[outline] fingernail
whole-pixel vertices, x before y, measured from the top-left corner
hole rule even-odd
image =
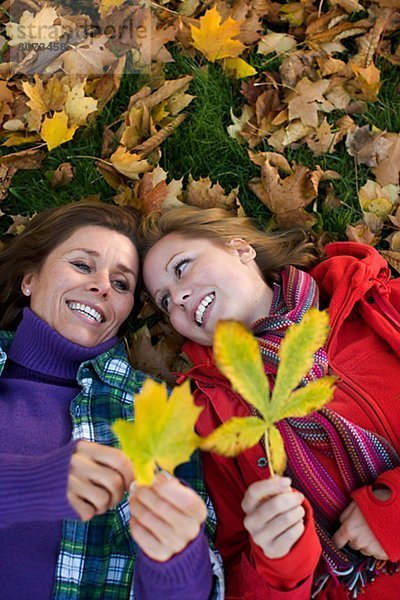
[[[290,486],[292,482],[290,478],[286,477],[284,477],[280,479],[280,484],[282,487],[283,488],[289,487]]]
[[[135,491],[136,487],[136,481],[134,481],[130,484],[129,491],[129,495],[130,495]]]
[[[157,475],[164,479],[168,480],[173,479],[173,475],[167,471],[161,468],[157,471]]]

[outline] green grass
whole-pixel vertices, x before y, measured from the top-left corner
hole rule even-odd
[[[172,178],[187,178],[190,173],[194,179],[208,176],[214,182],[218,181],[228,191],[239,186],[240,197],[246,209],[263,212],[261,207],[256,207],[253,196],[247,186],[248,179],[258,175],[258,168],[250,161],[246,147],[239,144],[227,133],[227,128],[232,122],[230,111],[238,102],[240,93],[239,84],[225,76],[219,65],[200,66],[189,56],[175,55],[176,61],[169,69],[171,76],[174,77],[183,72],[194,76],[189,90],[195,97],[187,111],[189,116],[176,132],[164,143],[162,165]]]

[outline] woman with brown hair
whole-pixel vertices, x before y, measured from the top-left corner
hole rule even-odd
[[[154,485],[148,488],[137,486],[127,495],[135,476],[131,464],[119,448],[111,426],[117,418],[133,419],[134,397],[141,389],[145,375],[129,366],[121,335],[135,308],[135,292],[139,276],[139,261],[136,246],[136,217],[129,209],[98,203],[85,202],[50,209],[34,217],[26,228],[0,255],[0,504],[0,587],[2,600],[32,600],[88,598],[112,600],[134,598],[156,600],[167,594],[172,599],[186,599],[187,586],[194,586],[193,598],[208,600],[214,592],[222,598],[222,590],[213,582],[209,548],[202,526],[207,514],[205,503],[197,493],[174,477],[158,476]],[[191,484],[201,486],[195,459],[179,474]]]
[[[216,543],[227,566],[227,598],[305,600],[313,596],[334,599],[355,598],[362,589],[366,599],[396,599],[399,593],[400,583],[396,562],[400,559],[400,517],[394,503],[400,490],[399,460],[400,442],[400,420],[396,417],[400,388],[399,332],[400,280],[391,283],[388,266],[373,248],[353,243],[339,242],[325,247],[327,259],[320,262],[301,231],[276,234],[259,231],[250,219],[236,217],[217,209],[202,210],[186,207],[171,209],[147,221],[140,232],[144,283],[159,309],[167,315],[175,329],[189,340],[183,348],[194,366],[185,374],[196,383],[195,401],[204,408],[196,427],[203,436],[231,417],[251,414],[251,408],[232,388],[215,366],[211,350],[216,323],[221,319],[238,320],[250,328],[258,340],[266,372],[272,387],[279,362],[278,349],[289,325],[300,321],[310,306],[328,307],[332,328],[326,346],[315,354],[313,367],[301,383],[305,385],[331,371],[340,376],[333,400],[328,407],[307,417],[286,419],[278,423],[289,456],[286,477],[270,477],[264,448],[259,444],[233,459],[206,453],[203,458],[206,483],[217,512],[218,522]]]

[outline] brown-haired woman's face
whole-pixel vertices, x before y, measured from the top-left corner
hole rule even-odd
[[[24,275],[22,286],[23,292],[29,289],[31,298],[30,306],[33,311],[66,339],[85,347],[93,347],[115,336],[121,325],[128,317],[134,305],[134,293],[139,271],[139,260],[136,248],[126,236],[106,228],[95,226],[86,226],[78,229],[64,242],[55,248],[47,257],[40,271]]]

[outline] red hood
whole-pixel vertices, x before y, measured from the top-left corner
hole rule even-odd
[[[391,275],[385,259],[374,248],[370,246],[353,242],[337,242],[326,245],[325,250],[327,259],[311,269],[310,273],[315,279],[319,287],[321,308],[326,308],[329,303],[331,319],[335,319],[337,310],[348,304],[349,313],[356,301],[363,297],[367,291],[377,283],[386,284],[389,280]]]

